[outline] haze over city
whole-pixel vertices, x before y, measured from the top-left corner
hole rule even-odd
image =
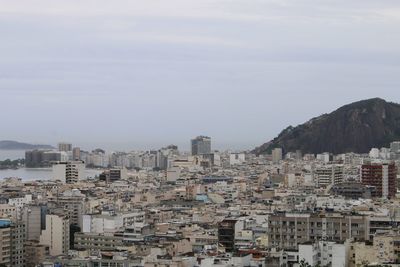
[[[28,142],[54,144],[63,140],[88,148],[100,146],[112,149],[134,149],[155,148],[172,143],[188,150],[190,138],[199,134],[212,135],[215,148],[250,149],[272,138],[289,125],[295,125],[354,101],[378,96],[389,101],[399,102],[400,6],[399,1],[320,1],[310,0],[288,1],[225,1],[221,0],[193,1],[189,0],[155,1],[23,1],[0,1],[0,58],[0,82],[2,125],[2,138]]]

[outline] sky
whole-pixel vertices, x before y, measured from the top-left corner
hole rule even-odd
[[[303,123],[316,116],[330,112],[345,104],[367,98],[380,97],[393,102],[400,102],[400,1],[396,0],[140,0],[28,0],[8,1],[0,0],[0,109],[1,117],[0,140],[8,139],[36,143],[55,144],[62,140],[87,148],[102,147],[115,150],[154,149],[170,144],[176,144],[182,149],[188,149],[190,139],[198,135],[212,136],[213,147],[217,149],[251,149],[275,137],[282,129]]]

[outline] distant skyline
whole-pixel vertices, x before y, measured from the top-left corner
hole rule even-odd
[[[400,2],[395,0],[360,0],[346,1],[288,0],[238,1],[218,0],[145,0],[90,1],[86,0],[32,0],[6,1],[0,0],[0,103],[1,123],[0,140],[13,140],[32,143],[55,144],[66,141],[87,149],[102,147],[108,150],[154,149],[174,143],[182,150],[190,151],[190,139],[198,135],[206,135],[212,138],[213,149],[251,149],[273,138],[289,125],[295,126],[324,113],[328,113],[345,104],[368,98],[378,97],[400,104]]]

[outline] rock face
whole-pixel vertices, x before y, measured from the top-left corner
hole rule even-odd
[[[269,153],[274,147],[281,147],[286,152],[300,150],[304,153],[315,153],[330,152],[337,154],[348,152],[366,153],[373,147],[387,147],[391,141],[400,141],[400,105],[395,103],[388,102],[379,98],[374,98],[349,104],[344,106],[329,114],[324,114],[296,127],[290,126],[284,130],[274,139],[256,148],[253,152],[257,154]]]
[[[0,150],[21,150],[40,149],[52,149],[53,147],[49,145],[36,145],[14,141],[8,140],[2,140],[4,141],[0,141]]]

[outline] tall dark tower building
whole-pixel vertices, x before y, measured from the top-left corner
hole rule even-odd
[[[235,250],[235,227],[237,220],[235,219],[225,219],[219,223],[218,226],[218,246],[225,249],[226,252],[234,252]]]
[[[211,138],[206,136],[199,136],[191,140],[191,154],[194,155],[201,155],[210,154],[211,152]]]

